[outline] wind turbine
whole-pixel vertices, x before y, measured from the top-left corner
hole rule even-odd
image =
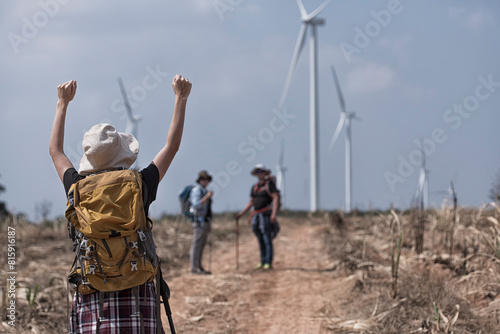
[[[279,162],[277,166],[276,167],[277,172],[276,181],[277,188],[280,190],[281,194],[282,203],[283,209],[285,206],[285,195],[286,191],[285,184],[285,173],[287,170],[287,168],[283,166],[284,156],[285,143],[284,139],[282,139],[281,144]]]
[[[297,41],[285,84],[279,104],[278,109],[282,110],[296,66],[305,42],[307,29],[311,27],[310,44],[310,211],[314,212],[318,210],[319,194],[319,168],[318,139],[318,87],[317,46],[317,26],[324,25],[325,20],[316,16],[328,5],[331,0],[327,0],[320,5],[317,9],[308,14],[301,0],[297,0],[301,16],[302,26]]]
[[[137,140],[138,124],[140,120],[141,122],[142,118],[142,117],[138,115],[133,115],[131,106],[130,105],[126,92],[122,79],[119,76],[118,81],[119,85],[127,112],[127,122],[125,132],[132,134]]]
[[[346,133],[345,142],[345,210],[348,214],[351,210],[352,196],[352,158],[351,135],[351,119],[359,119],[354,112],[347,112],[345,102],[334,66],[332,64],[331,69],[338,97],[341,108],[340,119],[329,146],[330,152],[337,140],[343,127],[345,126],[345,135]]]
[[[416,193],[415,198],[420,209],[428,209],[428,200],[429,196],[428,185],[428,176],[429,170],[426,169],[426,156],[424,151],[422,150],[421,154],[422,160],[420,169],[420,173],[418,185]]]

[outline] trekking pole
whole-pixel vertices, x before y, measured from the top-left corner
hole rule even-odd
[[[235,229],[236,233],[236,270],[240,269],[239,268],[239,218],[236,218],[236,225]]]
[[[213,235],[212,230],[210,230],[209,241],[209,271],[212,272],[212,251]]]
[[[169,324],[170,329],[172,334],[176,334],[173,321],[172,316],[171,310],[167,299],[164,303],[165,311],[166,311]]]
[[[172,314],[168,300],[169,300],[170,296],[170,290],[162,275],[161,268],[159,268],[160,288],[160,292],[162,297],[165,310],[169,324],[170,329],[172,334],[176,334],[172,317]]]

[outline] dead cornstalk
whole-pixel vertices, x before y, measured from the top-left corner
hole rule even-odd
[[[401,226],[399,218],[395,212],[391,209],[391,213],[394,219],[392,219],[391,223],[391,227],[392,245],[393,245],[391,253],[391,263],[392,285],[392,289],[391,294],[392,298],[396,298],[398,290],[397,288],[398,274],[400,259],[402,243],[402,235]],[[398,229],[397,238],[395,232],[396,224]]]
[[[456,191],[455,193],[453,182],[451,182],[450,185],[450,189],[452,194],[453,200],[453,204],[452,219],[451,223],[450,240],[450,245],[449,252],[450,258],[452,257],[454,250],[454,234],[457,218],[457,200]]]
[[[417,208],[414,215],[415,219],[415,247],[417,254],[421,254],[423,251],[424,239],[425,217],[425,212],[422,208]]]

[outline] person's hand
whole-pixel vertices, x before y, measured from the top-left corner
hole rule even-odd
[[[77,85],[76,81],[75,80],[71,80],[67,82],[62,84],[61,84],[57,87],[58,97],[59,100],[67,103],[71,101],[74,97],[76,93]]]
[[[209,197],[207,198],[212,198],[213,196],[213,191],[208,191],[206,195]]]
[[[177,74],[173,79],[172,86],[175,94],[179,97],[184,100],[188,100],[187,99],[190,93],[192,85],[190,81],[186,78],[183,78],[181,75]]]
[[[277,222],[276,221],[276,215],[275,214],[271,214],[270,218],[270,222],[273,223]]]

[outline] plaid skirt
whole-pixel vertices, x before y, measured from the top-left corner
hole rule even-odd
[[[141,334],[141,322],[139,317],[131,317],[136,311],[136,300],[131,288],[122,291],[112,292],[105,292],[103,295],[103,316],[105,320],[100,322],[100,334]],[[75,294],[72,306],[70,321],[70,334],[92,334],[96,333],[97,327],[97,320],[99,316],[99,292],[86,295]],[[139,286],[139,303],[144,325],[145,334],[156,334],[157,327],[156,310],[156,296],[154,283],[149,283]],[[158,320],[161,327],[161,319]]]

